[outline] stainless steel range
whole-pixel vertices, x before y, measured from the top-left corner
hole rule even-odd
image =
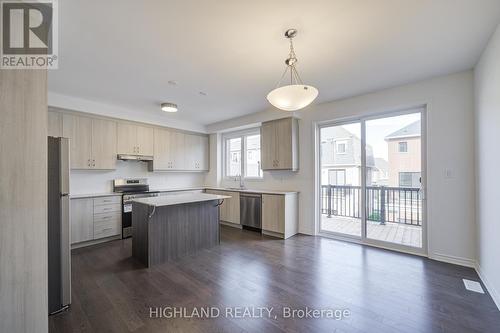
[[[132,200],[138,198],[159,196],[158,195],[159,192],[149,190],[148,180],[145,178],[136,178],[134,179],[115,179],[113,182],[114,186],[114,192],[123,193],[122,198],[122,237],[125,238],[131,237],[132,233]]]

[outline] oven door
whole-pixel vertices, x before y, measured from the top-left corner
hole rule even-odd
[[[123,239],[128,238],[132,236],[132,203],[130,202],[124,202],[122,208],[123,206],[122,213],[122,237]]]

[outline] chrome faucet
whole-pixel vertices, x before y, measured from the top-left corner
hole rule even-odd
[[[239,176],[236,176],[234,181],[237,181],[235,180],[239,179],[239,188],[243,190],[244,189],[246,189],[244,182],[244,177],[243,179],[242,175],[237,175]]]

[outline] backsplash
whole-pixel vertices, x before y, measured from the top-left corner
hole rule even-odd
[[[79,194],[94,194],[112,192],[113,188],[112,180],[118,178],[148,178],[151,190],[185,187],[195,187],[204,185],[206,173],[182,172],[148,172],[147,163],[134,161],[117,161],[117,169],[110,171],[71,170],[70,185],[70,193],[74,195]]]

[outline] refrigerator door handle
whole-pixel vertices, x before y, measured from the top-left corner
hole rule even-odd
[[[66,195],[61,197],[61,217],[60,221],[61,225],[61,259],[61,279],[62,283],[61,290],[62,304],[63,306],[71,304],[71,234],[70,211],[70,203],[69,196]]]
[[[60,138],[60,193],[66,194],[70,192],[70,174],[69,176],[70,170],[70,146],[69,139],[65,138]]]

